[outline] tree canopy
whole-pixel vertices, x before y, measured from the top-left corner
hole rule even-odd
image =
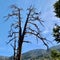
[[[60,26],[56,24],[55,23],[55,27],[53,29],[53,36],[56,38],[54,40],[58,42],[59,44],[60,40]]]
[[[60,40],[60,26],[56,24],[55,25],[53,29],[53,36],[56,38],[54,40],[58,42],[59,44]],[[54,12],[57,14],[55,16],[59,18],[60,18],[60,0],[59,0],[54,4],[54,10],[55,8]]]
[[[59,60],[60,58],[60,52],[54,49],[52,50],[51,51],[51,56],[53,60]]]
[[[54,12],[56,13],[56,17],[60,18],[60,0],[58,1],[54,4],[54,7],[55,11]]]

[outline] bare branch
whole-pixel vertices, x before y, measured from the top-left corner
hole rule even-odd
[[[26,29],[29,19],[29,17],[32,11],[31,7],[29,10],[29,14],[28,12],[26,20],[23,31],[23,36],[22,34],[24,40],[24,34],[25,36]]]
[[[16,33],[20,33],[18,32],[12,32],[15,34]]]
[[[26,43],[32,43],[29,41],[22,41]]]
[[[26,29],[30,30],[31,32],[40,33],[38,32],[37,31],[32,29],[33,28],[27,27]]]
[[[15,9],[12,11],[12,14],[9,14],[6,16],[3,17],[7,19],[4,21],[7,21],[10,17],[15,16],[17,17],[19,14],[20,9],[21,10],[23,10],[14,5],[10,5],[12,6],[10,7]]]
[[[12,27],[10,28],[12,29],[10,29],[8,37],[12,37],[14,35],[12,34],[18,33],[20,32],[13,32]]]
[[[14,49],[14,46],[11,44],[10,44],[13,49]]]
[[[8,34],[8,37],[12,37],[14,33],[13,32],[10,32],[9,36]]]
[[[40,12],[34,12],[34,15],[40,15],[42,13]]]
[[[47,44],[48,43],[51,43],[53,46],[53,42],[51,42],[51,41],[46,39]]]
[[[43,26],[44,26],[42,22],[45,22],[38,17],[40,16],[35,16],[34,18],[33,16],[29,18],[31,19],[28,21],[37,21]]]
[[[10,38],[9,42],[6,43],[8,44],[13,40],[17,38],[15,37],[11,39]]]
[[[37,24],[31,22],[27,22],[35,26],[39,33],[40,32],[41,32],[38,26],[37,25]]]
[[[29,21],[37,21],[43,26],[44,26],[43,23],[45,21],[41,20],[41,18],[39,16],[40,12],[38,13],[34,11],[30,16],[29,19]]]
[[[12,5],[9,7],[16,9],[21,9],[16,6],[16,5]]]
[[[7,19],[4,21],[7,21],[10,17],[14,16],[18,16],[18,13],[11,13],[13,14],[9,14],[6,16],[3,17]]]
[[[9,7],[14,8],[14,10],[20,11],[18,10],[24,10],[22,8],[18,8],[16,5],[12,5]]]
[[[12,37],[13,35],[12,27],[9,32],[9,33],[8,37]]]
[[[8,35],[8,37],[12,37],[12,35]]]
[[[34,12],[35,10],[35,8],[31,6],[26,10],[28,10]]]
[[[47,48],[48,51],[49,47],[47,43],[43,40],[42,41]]]
[[[12,23],[11,26],[12,27],[19,24],[19,22],[15,22],[17,23]]]
[[[46,47],[47,45],[47,50],[49,48],[46,42],[44,41],[47,39],[40,36],[39,35],[32,32],[26,32],[27,34],[31,34],[37,37],[43,42]]]
[[[36,37],[37,42],[38,44],[38,37]]]
[[[27,32],[26,33],[26,34],[30,34],[35,36],[42,40],[42,38],[39,34],[39,33]]]
[[[11,26],[12,29],[14,26],[15,29],[20,27],[19,24],[19,22],[15,22],[17,23],[12,23]]]

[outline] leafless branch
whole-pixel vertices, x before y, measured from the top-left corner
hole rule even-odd
[[[13,32],[12,27],[9,32],[9,33],[8,37],[12,37],[14,35],[12,34],[18,33],[20,32]]]
[[[47,51],[49,48],[49,47],[47,43],[43,40],[42,39],[43,44],[47,47]]]
[[[29,17],[32,11],[31,7],[29,10],[29,14],[28,12],[26,20],[23,31],[23,36],[22,34],[23,37],[23,39],[26,31],[26,29],[29,19]]]
[[[44,26],[43,23],[45,21],[42,20],[40,20],[42,19],[38,17],[40,16],[34,16],[32,14],[29,21],[37,21],[43,26]]]
[[[48,43],[51,43],[53,46],[53,42],[51,42],[51,41],[46,39],[47,44]]]
[[[34,12],[34,15],[40,15],[42,13],[40,12]]]
[[[37,31],[32,29],[33,28],[27,27],[26,29],[32,31],[30,32],[40,33],[38,32]]]
[[[9,42],[6,43],[8,44],[13,40],[17,38],[15,37],[11,39],[10,38]]]
[[[22,41],[26,43],[32,43],[29,41]]]
[[[31,22],[27,22],[35,26],[39,33],[40,32],[41,32],[38,26],[37,25],[37,24]]]
[[[11,14],[9,14],[6,16],[3,17],[7,19],[4,21],[7,21],[10,17],[15,16],[17,17],[19,14],[20,9],[21,10],[23,10],[14,5],[11,5],[11,8],[15,8],[14,9]]]
[[[11,30],[10,29],[8,37],[12,37],[13,35],[13,31]]]
[[[16,5],[12,5],[9,7],[14,8],[14,10],[20,11],[18,10],[23,10],[21,7],[21,9],[16,6]]]
[[[13,49],[14,49],[14,46],[11,44],[10,44]]]
[[[44,38],[40,36],[39,35],[32,32],[27,32],[25,33],[33,35],[37,37],[43,42],[46,47],[47,45],[47,50],[49,48],[47,44],[46,42],[45,44],[46,38]]]
[[[14,33],[13,32],[10,32],[9,36],[8,34],[8,37],[12,37]]]
[[[35,10],[35,8],[31,6],[26,10],[28,10],[34,12]]]
[[[20,33],[18,32],[12,32],[15,34],[16,33]]]
[[[35,36],[42,40],[42,38],[39,34],[39,33],[27,32],[26,33],[26,34],[30,34]]]
[[[7,21],[10,17],[14,16],[18,16],[18,13],[11,13],[13,14],[9,14],[6,16],[3,17],[7,19],[4,21]]]
[[[11,27],[13,27],[19,24],[19,22],[15,22],[17,23],[13,23],[12,22]]]

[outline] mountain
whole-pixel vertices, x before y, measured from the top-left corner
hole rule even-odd
[[[46,59],[47,60],[51,60],[51,55],[50,54],[52,49],[56,49],[56,50],[60,51],[60,45],[57,45],[52,47],[48,50],[40,49],[32,50],[23,54],[22,55],[22,60],[42,60]]]
[[[60,45],[56,45],[58,46],[54,46],[49,49],[50,50],[38,49],[32,50],[22,54],[22,60],[51,60],[51,56],[50,55],[51,49],[58,49],[56,50],[60,51]],[[0,60],[13,60],[13,57],[8,57],[0,56]]]
[[[35,60],[40,59],[44,59],[44,57],[49,57],[49,55],[46,50],[42,49],[35,49],[37,50],[32,50],[23,54],[22,56],[22,60]]]
[[[0,55],[0,60],[9,60],[9,57],[1,56]]]
[[[59,51],[60,51],[60,44],[55,46],[54,46],[49,49],[52,50],[50,49],[55,49]]]

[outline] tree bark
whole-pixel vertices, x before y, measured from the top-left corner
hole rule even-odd
[[[20,18],[21,20],[20,15],[20,9],[19,12],[18,19],[19,17],[18,21],[19,19],[19,36],[18,40],[19,38],[18,43],[17,54],[17,60],[21,60],[21,54],[23,41],[22,36],[22,30],[21,26],[21,22]]]
[[[19,46],[17,52],[17,60],[21,60],[21,54],[22,48],[22,44],[23,43],[19,42]]]

